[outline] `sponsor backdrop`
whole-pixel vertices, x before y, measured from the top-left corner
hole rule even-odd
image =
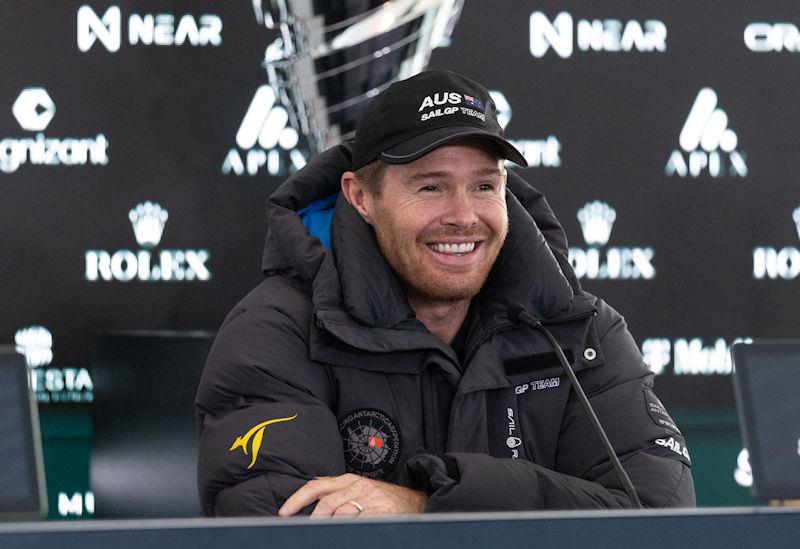
[[[701,505],[749,504],[747,455],[742,454],[733,404],[729,347],[736,340],[797,337],[800,263],[800,194],[794,186],[800,171],[795,149],[800,145],[800,106],[795,97],[800,80],[800,6],[790,1],[625,2],[608,0],[467,3],[448,43],[432,51],[429,67],[454,69],[478,80],[492,90],[508,135],[531,164],[520,173],[544,191],[570,238],[570,259],[584,286],[622,311],[649,367],[657,374],[656,389],[687,433]],[[89,464],[94,388],[90,359],[93,337],[108,330],[215,330],[233,304],[260,280],[264,200],[286,175],[303,166],[313,147],[291,124],[263,69],[266,47],[279,35],[257,18],[259,1],[8,1],[0,4],[0,343],[12,343],[27,356],[41,409],[51,517],[89,517],[100,507],[90,487]],[[151,406],[148,393],[139,395],[139,406]]]

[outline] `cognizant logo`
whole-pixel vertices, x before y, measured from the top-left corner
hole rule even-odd
[[[737,150],[738,142],[737,134],[728,127],[728,116],[725,111],[717,107],[718,101],[717,93],[708,86],[700,90],[679,135],[679,143],[682,150],[673,150],[667,161],[665,172],[667,176],[690,177],[699,177],[706,174],[717,179],[726,175],[742,177],[746,177],[748,172],[745,153]]]
[[[543,57],[551,47],[560,58],[568,58],[572,56],[575,45],[580,51],[629,52],[666,52],[667,26],[659,20],[647,20],[642,23],[635,20],[623,21],[616,19],[588,20],[580,19],[575,26],[572,16],[567,12],[560,12],[551,23],[544,13],[538,11],[531,13],[529,26],[530,32],[530,53],[537,58]]]
[[[44,87],[30,87],[22,90],[14,102],[11,111],[23,131],[39,132],[33,137],[8,137],[0,139],[0,170],[6,173],[13,173],[22,165],[28,163],[35,165],[84,165],[90,163],[96,165],[106,165],[108,161],[107,151],[109,144],[104,134],[99,134],[94,138],[60,138],[46,137],[43,132],[49,125],[56,113],[56,105]]]
[[[206,265],[210,255],[207,249],[163,249],[156,252],[154,248],[160,244],[166,222],[169,217],[168,212],[159,204],[148,201],[137,205],[129,211],[128,217],[132,225],[136,241],[142,247],[137,251],[121,249],[114,252],[103,250],[89,250],[85,252],[85,275],[87,282],[110,281],[129,282],[135,280],[148,282],[167,281],[177,282],[188,281],[207,281],[211,279],[211,273]]]
[[[508,139],[522,154],[528,163],[528,167],[559,167],[561,163],[560,153],[561,149],[561,143],[553,134],[544,139]],[[490,94],[496,106],[498,122],[504,131],[511,119],[513,112],[509,103],[502,91],[492,90]]]
[[[595,201],[586,204],[578,212],[577,217],[580,223],[582,234],[589,248],[585,249],[574,247],[569,247],[569,260],[578,278],[616,280],[639,279],[654,279],[657,273],[652,263],[655,253],[652,247],[611,247],[602,249],[609,241],[613,225],[617,215],[615,209],[605,202]]]
[[[221,170],[223,174],[247,175],[254,176],[259,174],[263,169],[271,176],[287,175],[304,167],[307,161],[307,155],[298,148],[299,136],[296,130],[289,125],[289,114],[283,106],[276,104],[276,96],[270,85],[262,85],[257,90],[246,112],[236,135],[237,148],[231,148],[224,159]]]
[[[759,246],[753,249],[753,277],[758,280],[765,279],[774,279],[795,280],[800,274],[800,250],[795,246],[786,246],[780,249],[769,246]],[[800,205],[792,211],[791,217],[797,232],[800,238]]]
[[[219,16],[211,14],[200,15],[197,19],[189,14],[182,15],[176,24],[176,16],[168,13],[146,14],[142,15],[133,13],[128,19],[127,36],[129,45],[162,46],[180,46],[187,44],[194,46],[219,46],[221,42],[222,21]],[[122,12],[118,6],[110,6],[100,17],[89,5],[83,5],[77,11],[77,47],[82,52],[88,52],[97,41],[109,52],[114,53],[120,49],[122,42]]]

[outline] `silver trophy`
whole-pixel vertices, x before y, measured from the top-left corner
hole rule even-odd
[[[396,81],[410,77],[425,69],[433,49],[447,44],[461,11],[463,0],[344,0],[340,1],[298,0],[252,0],[258,21],[281,35],[266,48],[265,64],[270,84],[279,100],[286,108],[291,125],[306,137],[312,153],[316,153],[353,136],[360,111],[366,101]]]

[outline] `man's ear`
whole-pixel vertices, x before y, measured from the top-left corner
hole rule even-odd
[[[341,178],[341,189],[343,194],[348,202],[362,217],[367,223],[371,225],[372,211],[374,203],[374,197],[368,192],[364,186],[358,179],[355,173],[351,171],[346,171]]]

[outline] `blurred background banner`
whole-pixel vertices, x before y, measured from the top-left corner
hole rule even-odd
[[[114,386],[113,365],[95,372],[91,350],[101,333],[214,332],[233,305],[261,280],[265,198],[316,151],[351,135],[360,105],[387,85],[427,67],[461,72],[490,88],[507,135],[525,155],[530,166],[519,173],[544,192],[570,238],[570,259],[584,286],[622,311],[650,369],[656,373],[656,389],[688,437],[700,505],[752,504],[748,490],[749,468],[739,437],[733,400],[729,346],[740,339],[797,337],[800,264],[800,193],[797,189],[800,104],[795,97],[800,78],[800,5],[793,1],[636,2],[573,0],[512,1],[402,0],[383,2],[152,0],[32,1],[6,0],[0,6],[0,343],[10,343],[26,356],[39,402],[51,517],[91,517],[99,507],[90,480],[91,441],[96,427],[110,428],[91,414],[103,387]],[[175,383],[176,373],[151,357],[141,368],[140,394],[124,404],[138,410],[166,405],[159,383]],[[172,363],[196,384],[197,359],[190,364]],[[140,425],[126,425],[118,436],[136,432]],[[124,380],[138,371],[128,363]]]

